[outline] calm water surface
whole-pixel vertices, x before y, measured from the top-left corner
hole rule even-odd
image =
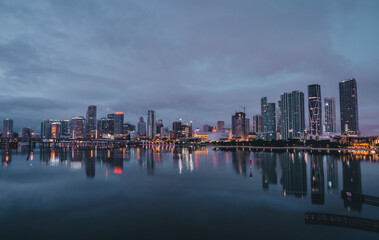
[[[214,151],[210,148],[195,149],[181,148],[130,148],[126,149],[82,151],[69,149],[35,149],[31,152],[26,148],[21,148],[16,151],[2,151],[0,173],[0,239],[163,239],[207,239],[211,238],[228,239],[279,239],[379,239],[378,233],[348,228],[305,223],[305,212],[330,213],[379,220],[379,207],[359,200],[344,200],[340,193],[344,191],[379,197],[379,164],[376,157],[364,157],[298,152],[256,152],[245,150]]]

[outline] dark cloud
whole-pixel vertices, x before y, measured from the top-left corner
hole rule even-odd
[[[46,117],[69,119],[76,115],[84,115],[87,105],[94,104],[99,106],[99,116],[105,115],[108,108],[112,111],[125,111],[126,121],[136,122],[139,115],[146,115],[148,109],[156,109],[157,117],[169,124],[178,117],[195,121],[198,125],[224,120],[228,123],[234,111],[246,106],[250,118],[259,111],[259,98],[267,95],[270,101],[278,101],[282,92],[300,89],[306,93],[307,85],[313,83],[321,83],[323,96],[335,96],[338,100],[338,82],[352,76],[357,79],[359,91],[360,122],[365,135],[379,134],[378,128],[373,127],[378,118],[377,71],[379,31],[377,27],[379,4],[375,1],[365,1],[363,5],[354,1],[333,2],[327,1],[308,2],[304,1],[194,1],[112,1],[1,1],[0,6],[0,79],[3,89],[2,100],[7,106],[3,108],[2,113],[15,119],[16,128],[31,124],[28,119],[37,122]],[[31,117],[25,118],[17,109],[24,109]],[[33,101],[41,102],[41,111],[36,110]]]

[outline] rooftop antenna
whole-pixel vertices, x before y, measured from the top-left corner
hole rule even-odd
[[[245,113],[246,107],[245,106],[241,107],[243,108],[243,112]]]

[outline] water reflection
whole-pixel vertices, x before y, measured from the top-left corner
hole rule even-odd
[[[358,197],[353,196],[350,198],[344,198],[344,207],[350,210],[350,209],[358,211],[362,211],[362,200],[360,196],[362,193],[362,187],[361,172],[360,161],[352,160],[345,156],[342,156],[343,174],[343,192],[348,192]]]
[[[303,197],[307,195],[307,177],[306,164],[303,152],[295,152],[293,153],[287,152],[280,155],[281,159],[282,169],[283,172],[281,182],[283,186],[283,193],[286,197],[286,195],[292,195],[298,197]]]
[[[311,155],[311,196],[312,204],[316,204],[323,205],[325,202],[324,180],[324,174],[322,156],[318,155]]]
[[[250,152],[248,151],[238,151],[234,150],[236,151],[232,151],[232,161],[233,167],[238,174],[245,175],[246,177],[247,171],[247,164],[249,161],[250,156]]]
[[[338,192],[338,168],[337,159],[336,159],[331,156],[325,156],[327,164],[327,185],[328,193],[333,194],[337,194]]]
[[[357,211],[362,211],[362,205],[366,203],[373,205],[372,201],[367,203],[370,196],[366,197],[362,191],[361,160],[370,160],[374,159],[352,155],[327,155],[297,151],[264,152],[233,149],[214,151],[208,148],[184,148],[154,147],[126,148],[103,150],[85,150],[65,148],[51,149],[47,148],[33,149],[27,147],[21,147],[21,152],[15,152],[9,149],[2,149],[2,166],[8,166],[12,161],[12,154],[24,154],[26,161],[32,161],[38,154],[41,165],[56,167],[66,167],[84,172],[86,177],[90,179],[97,177],[97,170],[102,171],[101,175],[108,177],[109,174],[118,175],[125,174],[125,167],[131,160],[136,161],[141,168],[146,168],[146,176],[153,176],[164,167],[171,164],[180,175],[185,171],[194,172],[211,167],[216,170],[229,167],[229,161],[231,156],[232,171],[243,176],[249,175],[253,182],[261,180],[261,188],[265,191],[272,189],[282,190],[284,196],[293,196],[297,198],[304,198],[310,195],[309,199],[312,204],[321,205],[326,204],[325,187],[330,195],[341,195],[345,209]],[[343,188],[339,189],[339,169],[338,165],[342,166]],[[307,177],[307,169],[309,169],[310,177]],[[310,194],[308,194],[308,184],[310,188]],[[326,167],[326,177],[323,171]]]

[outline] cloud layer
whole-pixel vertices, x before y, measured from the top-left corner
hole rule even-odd
[[[157,114],[168,126],[174,120],[180,117],[187,121],[193,120],[197,126],[222,120],[230,124],[231,115],[246,105],[249,117],[260,111],[259,101],[262,96],[268,96],[269,101],[278,101],[281,93],[298,89],[306,92],[307,84],[320,83],[323,96],[335,96],[338,100],[338,81],[354,76],[358,83],[360,122],[363,135],[378,135],[379,108],[377,91],[379,71],[377,67],[379,52],[378,42],[379,30],[376,25],[379,21],[379,3],[375,1],[358,2],[354,1],[317,1],[313,2],[297,1],[223,1],[219,0],[197,1],[32,1],[0,1],[0,79],[2,90],[0,97],[0,118],[10,117],[15,120],[16,130],[27,125],[39,130],[39,122],[44,118],[68,119],[77,115],[85,115],[87,105],[98,105],[99,117],[106,115],[106,109],[125,112],[126,121],[136,123],[140,115],[146,116],[148,109],[155,109]]]

